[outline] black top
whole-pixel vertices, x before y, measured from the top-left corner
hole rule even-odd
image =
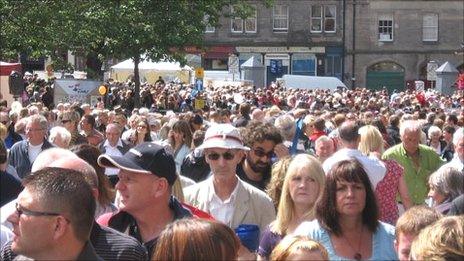
[[[448,215],[463,215],[464,213],[464,194],[459,196],[452,201],[451,206],[447,214]]]
[[[265,171],[262,174],[263,178],[259,181],[256,181],[249,179],[245,172],[243,168],[243,162],[239,164],[238,163],[236,170],[236,172],[239,178],[244,181],[253,186],[263,191],[265,191],[266,187],[270,180],[271,176],[271,169],[270,167]]]
[[[22,190],[23,188],[20,180],[4,171],[0,171],[0,207],[13,200],[14,199],[16,199],[19,194]]]

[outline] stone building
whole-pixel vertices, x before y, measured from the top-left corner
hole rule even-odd
[[[204,38],[207,48],[201,55],[201,64],[207,70],[227,70],[229,57],[232,53],[238,56],[240,64],[253,57],[265,66],[263,78],[266,84],[285,74],[332,76],[340,78],[349,86],[365,86],[372,88],[402,89],[411,81],[420,79],[427,80],[427,64],[433,60],[439,65],[447,61],[459,68],[463,68],[464,16],[464,1],[433,0],[435,1],[393,0],[274,0],[273,5],[269,7],[264,6],[262,1],[248,1],[257,8],[254,16],[244,19],[224,16],[220,20],[220,27],[207,27]]]

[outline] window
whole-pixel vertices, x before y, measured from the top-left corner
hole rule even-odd
[[[240,18],[233,18],[232,21],[232,32],[235,33],[242,33],[243,31],[243,20]]]
[[[336,18],[336,6],[330,5],[329,6],[325,6],[324,13],[324,31],[327,32],[335,32]]]
[[[380,17],[379,18],[378,23],[379,41],[393,41],[393,17],[390,15],[385,15]]]
[[[322,15],[323,9],[322,11],[322,6],[318,6],[314,5],[315,6],[311,6],[311,20],[310,31],[313,32],[322,32]]]
[[[426,42],[433,41],[438,41],[438,14],[427,14],[423,16],[423,41],[428,41]]]
[[[209,22],[209,15],[205,15],[204,18],[203,23],[204,21],[205,27],[205,33],[214,33],[215,31],[215,27],[210,25]]]
[[[288,30],[288,6],[284,5],[275,5],[273,9],[273,30],[276,32],[287,32]]]
[[[311,20],[310,31],[313,33],[319,33],[323,32],[334,33],[336,30],[336,5],[324,5],[326,6],[318,5],[312,5],[311,8]]]
[[[240,17],[236,17],[232,18],[231,23],[231,31],[234,33],[244,33],[242,32],[249,33],[256,33],[257,31],[257,13],[256,8],[254,14],[254,15],[245,19],[241,19]],[[233,10],[232,8],[232,12],[233,14]]]

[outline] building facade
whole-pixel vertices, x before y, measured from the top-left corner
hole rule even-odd
[[[230,17],[221,17],[219,27],[214,28],[208,27],[205,33],[205,43],[211,49],[202,55],[202,65],[207,70],[228,70],[228,56],[232,53],[238,56],[240,65],[252,57],[264,65],[263,75],[266,85],[285,74],[308,75],[332,75],[342,78],[343,41],[342,36],[342,1],[282,1],[276,0],[271,7],[265,7],[261,1],[250,1],[256,8],[255,16],[245,19]]]
[[[220,27],[206,27],[205,36],[206,51],[201,54],[201,64],[207,70],[227,70],[231,54],[237,55],[240,65],[252,57],[264,66],[263,77],[266,85],[285,74],[328,76],[338,77],[349,86],[364,86],[375,89],[386,87],[390,89],[403,89],[411,80],[427,80],[427,64],[433,61],[439,65],[447,61],[462,69],[464,59],[461,45],[464,41],[464,0],[455,1],[371,0],[327,0],[323,1],[299,0],[274,0],[272,7],[265,7],[261,1],[248,1],[257,8],[254,16],[244,19],[223,16],[220,20]]]

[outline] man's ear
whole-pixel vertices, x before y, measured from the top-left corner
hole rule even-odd
[[[170,187],[169,183],[168,183],[167,179],[163,178],[160,178],[158,181],[153,183],[153,192],[155,197],[158,197],[163,195],[169,191]]]
[[[70,223],[65,217],[61,216],[57,216],[56,218],[53,237],[56,240],[63,237],[67,232],[69,228],[70,230]]]

